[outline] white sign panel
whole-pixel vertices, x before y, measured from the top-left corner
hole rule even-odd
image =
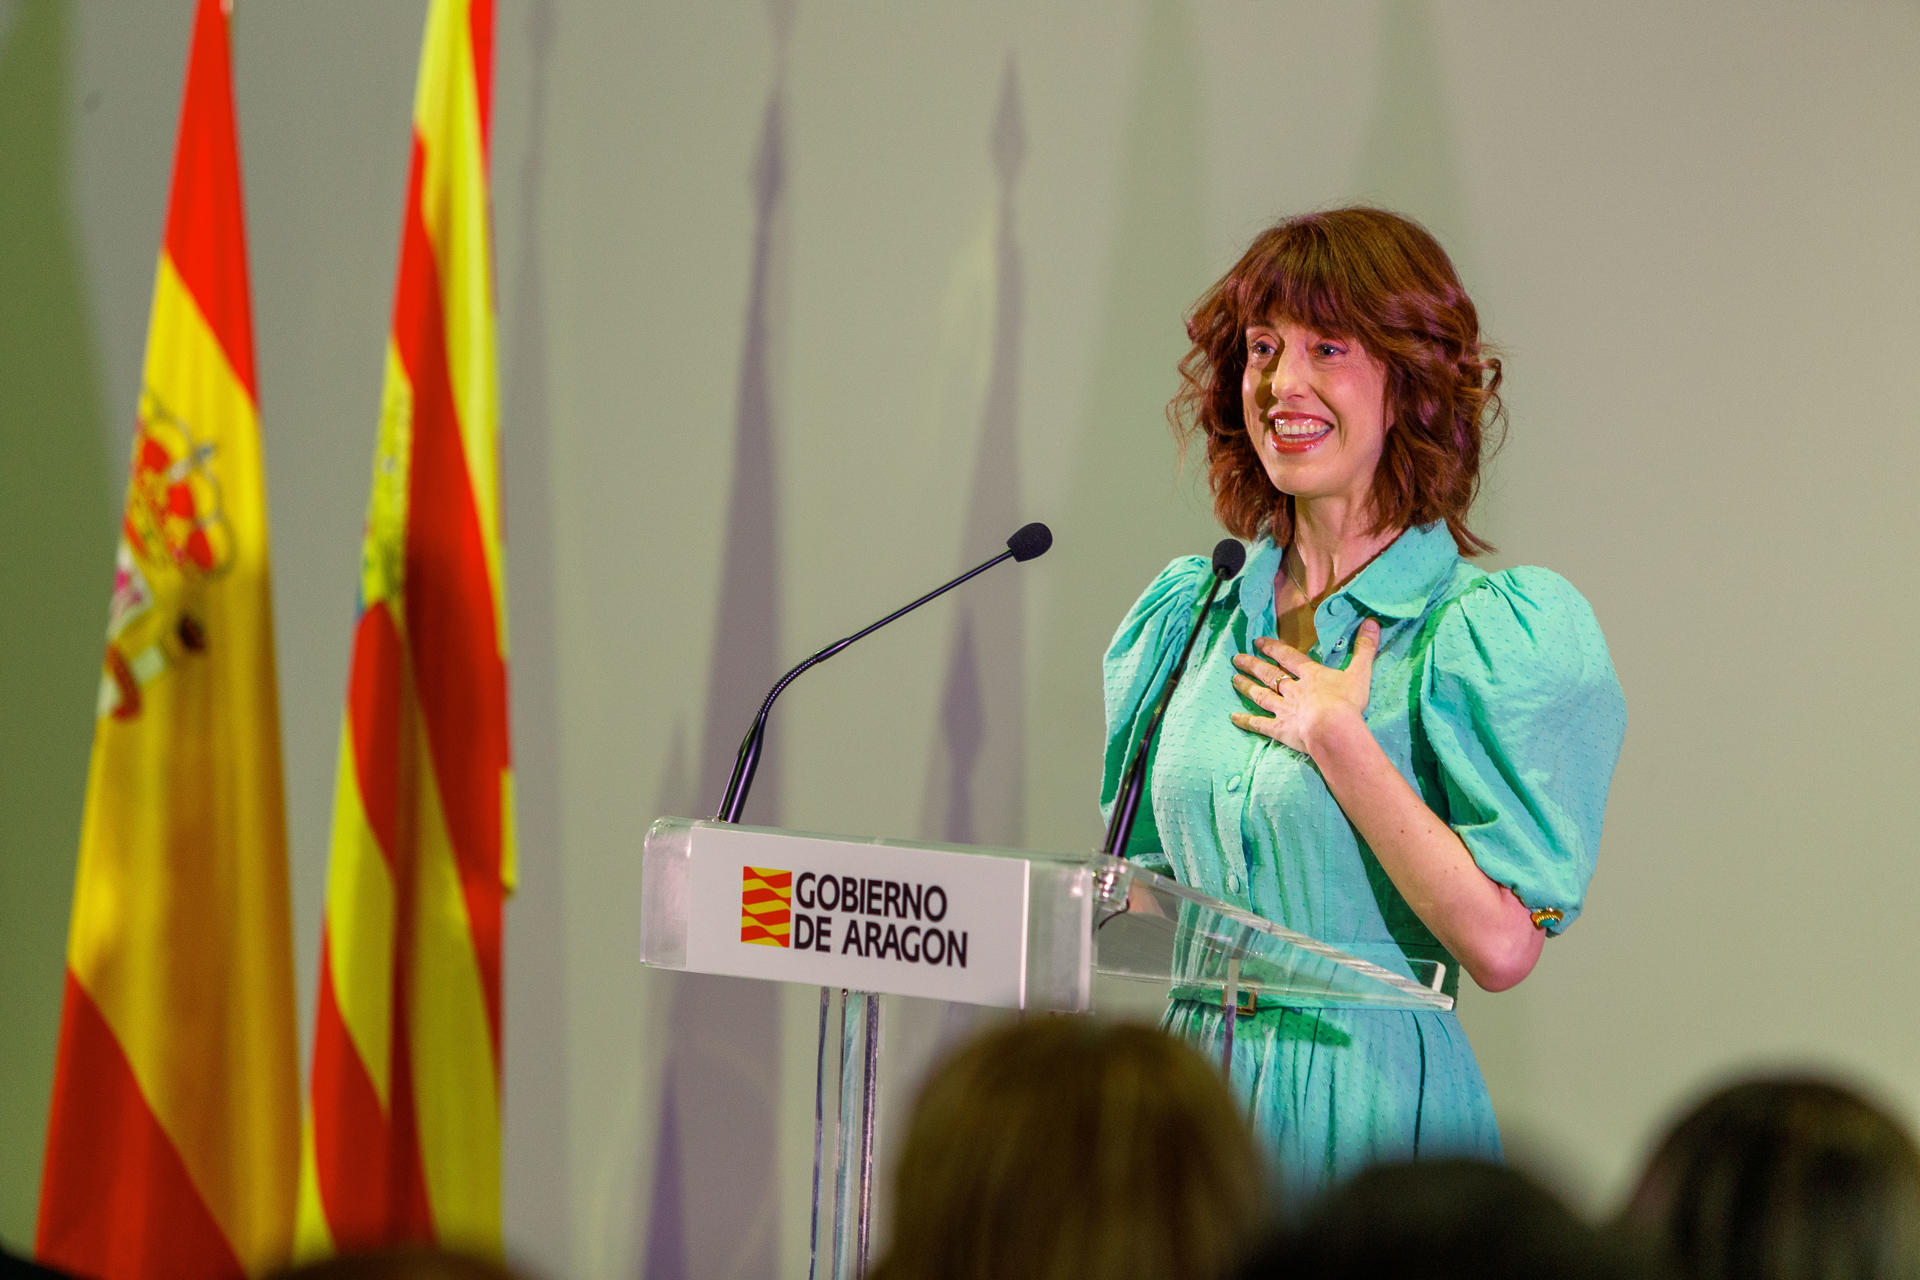
[[[740,830],[704,829],[696,835],[690,860],[686,967],[698,971],[1009,1007],[1024,1005],[1029,867],[1025,860],[861,844]]]

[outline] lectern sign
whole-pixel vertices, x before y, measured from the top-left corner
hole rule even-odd
[[[1029,867],[1027,861],[736,830],[706,828],[689,869],[687,966],[698,971],[1017,1007],[1024,999]]]

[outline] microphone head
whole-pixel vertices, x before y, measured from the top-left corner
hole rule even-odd
[[[1032,522],[1015,531],[1005,542],[1017,562],[1024,562],[1038,557],[1050,549],[1054,537],[1045,523]]]
[[[1225,579],[1237,574],[1243,566],[1246,558],[1246,547],[1240,542],[1232,537],[1220,541],[1212,551],[1212,571],[1218,578]]]

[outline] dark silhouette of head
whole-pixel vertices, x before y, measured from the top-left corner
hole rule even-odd
[[[1920,1277],[1920,1155],[1911,1136],[1891,1115],[1853,1089],[1829,1080],[1803,1076],[1750,1079],[1719,1089],[1682,1117],[1658,1143],[1622,1216],[1623,1226],[1644,1234],[1686,1280],[1867,1280]]]
[[[1216,1067],[1189,1046],[1151,1027],[1045,1015],[992,1030],[937,1067],[918,1098],[896,1171],[892,1239],[888,1253],[868,1272],[872,1280],[1181,1280],[1224,1276],[1238,1262],[1267,1219],[1270,1203],[1264,1167],[1248,1128]]]
[[[1243,1280],[1537,1280],[1558,1276],[1577,1280],[1624,1280],[1644,1274],[1639,1259],[1621,1244],[1578,1217],[1558,1197],[1530,1177],[1506,1166],[1462,1158],[1372,1167],[1328,1193],[1301,1224],[1270,1242],[1242,1272]]]

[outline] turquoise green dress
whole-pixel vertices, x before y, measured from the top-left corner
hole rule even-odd
[[[1558,909],[1557,934],[1578,917],[1597,854],[1606,796],[1625,730],[1625,703],[1602,635],[1588,603],[1563,577],[1528,566],[1489,574],[1463,561],[1443,523],[1408,530],[1315,612],[1316,662],[1345,668],[1360,622],[1373,616],[1382,628],[1365,719],[1388,756],[1433,810],[1452,825],[1482,870],[1532,909]],[[1263,538],[1212,604],[1150,759],[1150,785],[1127,850],[1141,864],[1296,930],[1375,956],[1384,948],[1454,963],[1404,901],[1333,798],[1309,756],[1230,724],[1229,712],[1258,709],[1230,687],[1235,653],[1255,653],[1253,637],[1274,635],[1273,587],[1282,551]],[[1236,1021],[1232,1076],[1289,1192],[1311,1193],[1378,1161],[1447,1155],[1499,1158],[1500,1142],[1486,1083],[1454,1013],[1274,1007]],[[1207,559],[1177,559],[1153,581],[1124,619],[1104,660],[1107,739],[1102,804],[1108,810],[1210,579]],[[1211,1049],[1221,1043],[1219,1006],[1175,998],[1165,1020],[1171,1029]]]

